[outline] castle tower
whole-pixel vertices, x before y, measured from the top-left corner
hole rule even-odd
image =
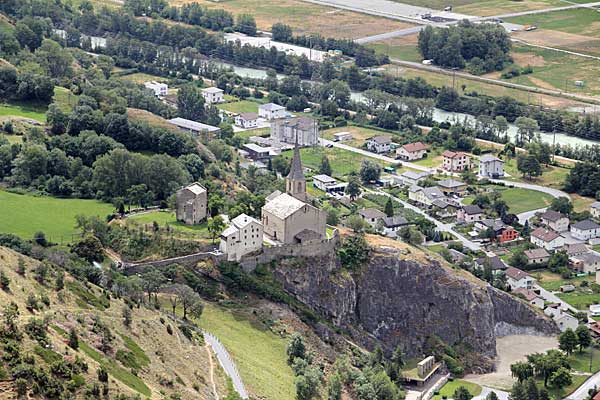
[[[306,180],[303,171],[299,148],[296,142],[294,149],[294,153],[291,166],[290,171],[286,179],[286,192],[290,195],[303,202],[306,202],[307,197],[306,192]]]

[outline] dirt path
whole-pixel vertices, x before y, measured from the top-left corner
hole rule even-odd
[[[206,351],[208,356],[209,364],[210,368],[209,375],[212,388],[214,397],[215,399],[219,399],[219,398],[214,377],[214,365],[211,351],[210,347],[208,343],[206,343],[205,346]]]

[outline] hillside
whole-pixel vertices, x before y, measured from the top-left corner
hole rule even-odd
[[[34,279],[41,264],[0,246],[0,270],[10,281],[9,290],[0,291],[0,305],[15,303],[19,309],[18,328],[21,332],[27,331],[26,324],[36,321],[47,327],[47,339],[43,339],[43,328],[35,341],[29,332],[19,341],[10,340],[4,330],[3,359],[0,363],[0,378],[4,379],[16,369],[33,368],[27,365],[34,362],[35,368],[54,372],[45,374],[55,391],[71,391],[77,394],[93,391],[93,386],[98,383],[98,371],[102,366],[109,374],[108,388],[111,398],[118,393],[130,396],[139,395],[143,397],[164,398],[175,394],[183,399],[212,399],[213,385],[221,396],[227,393],[227,383],[215,357],[210,359],[208,347],[204,345],[202,338],[187,339],[177,325],[164,314],[141,307],[132,309],[132,321],[130,329],[124,325],[123,312],[124,302],[110,296],[97,287],[90,284],[86,286],[68,274],[64,278],[64,288],[58,292],[56,285],[57,270],[50,269],[44,285]],[[73,328],[78,333],[79,349],[74,350],[68,346],[68,335]],[[66,367],[65,362],[71,363],[78,358],[88,365],[86,369]],[[24,276],[17,274],[19,260],[23,260],[25,271]],[[2,383],[4,388],[12,387],[12,392],[16,391],[15,380]],[[28,311],[28,304],[33,304],[34,297],[40,309]],[[36,379],[29,379],[28,389],[34,389]],[[10,349],[19,349],[20,355],[13,356]],[[173,334],[167,333],[167,326],[171,326]],[[0,397],[5,399],[4,394],[0,387]],[[70,371],[56,373],[65,368]],[[100,350],[104,343],[106,352]]]

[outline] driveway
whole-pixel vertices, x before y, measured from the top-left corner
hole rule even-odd
[[[597,372],[589,378],[576,390],[571,394],[566,397],[565,400],[585,400],[589,397],[587,392],[595,387],[600,387],[600,372]]]

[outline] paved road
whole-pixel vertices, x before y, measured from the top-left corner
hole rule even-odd
[[[225,348],[217,338],[208,332],[203,331],[204,337],[207,343],[211,346],[217,357],[223,369],[231,379],[235,390],[239,394],[242,399],[248,399],[249,397],[239,374],[236,366]]]
[[[419,25],[419,26],[398,30],[380,34],[360,38],[353,40],[357,43],[365,44],[366,43],[374,42],[400,37],[411,35],[419,32],[424,29],[426,25]]]
[[[588,391],[595,387],[600,387],[600,372],[597,372],[589,378],[576,390],[571,394],[566,397],[565,400],[586,400],[588,397]]]

